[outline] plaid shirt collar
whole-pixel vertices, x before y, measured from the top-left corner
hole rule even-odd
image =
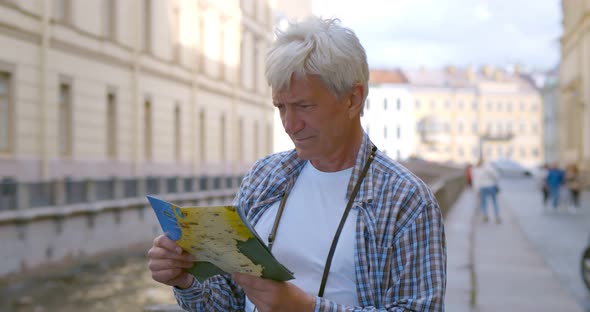
[[[282,165],[278,175],[284,181],[276,181],[280,186],[276,188],[276,192],[270,195],[269,197],[279,196],[281,193],[290,192],[303,167],[309,161],[298,158],[297,155],[296,150],[292,150],[284,156],[281,160]],[[348,185],[345,199],[348,200],[359,177],[365,163],[370,155],[373,144],[370,140],[367,134],[363,132],[362,140],[356,159]],[[373,200],[373,190],[372,168],[369,169],[363,183],[363,187],[360,189],[354,202],[367,202]]]

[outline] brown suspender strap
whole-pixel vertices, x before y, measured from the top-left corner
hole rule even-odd
[[[371,152],[367,161],[356,184],[350,197],[334,237],[326,262],[319,291],[318,292],[318,297],[323,297],[324,292],[332,261],[339,238],[355,198],[360,188],[360,186],[375,156],[377,150],[376,146],[373,145]]]
[[[319,297],[323,297],[324,291],[327,281],[331,264],[339,238],[355,198],[360,188],[362,182],[375,156],[377,149],[377,147],[373,145],[369,156],[366,163],[352,192],[332,242],[326,262],[318,295]],[[283,196],[278,209],[272,229],[268,237],[268,246],[271,251],[276,235],[288,195],[287,191]]]

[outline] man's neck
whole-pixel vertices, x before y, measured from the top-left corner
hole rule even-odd
[[[354,131],[354,133],[351,137],[351,139],[348,144],[341,146],[339,150],[335,151],[333,157],[329,159],[314,159],[310,160],[313,166],[317,169],[324,172],[334,172],[344,170],[353,167],[355,164],[356,160],[362,141],[363,134],[361,129],[359,127],[359,131]]]

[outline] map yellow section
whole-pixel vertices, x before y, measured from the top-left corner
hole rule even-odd
[[[180,240],[176,243],[182,248],[196,257],[198,261],[208,261],[213,263],[225,272],[240,272],[261,277],[263,266],[255,264],[238,250],[238,242],[244,242],[254,237],[242,222],[234,207],[230,206],[217,206],[215,207],[189,208],[180,208],[181,217],[177,218],[179,222],[182,234]]]

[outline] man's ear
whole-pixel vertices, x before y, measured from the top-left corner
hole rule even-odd
[[[357,116],[361,113],[363,105],[363,100],[365,92],[363,85],[357,82],[353,87],[350,96],[349,94],[348,102],[349,118],[353,118]]]

